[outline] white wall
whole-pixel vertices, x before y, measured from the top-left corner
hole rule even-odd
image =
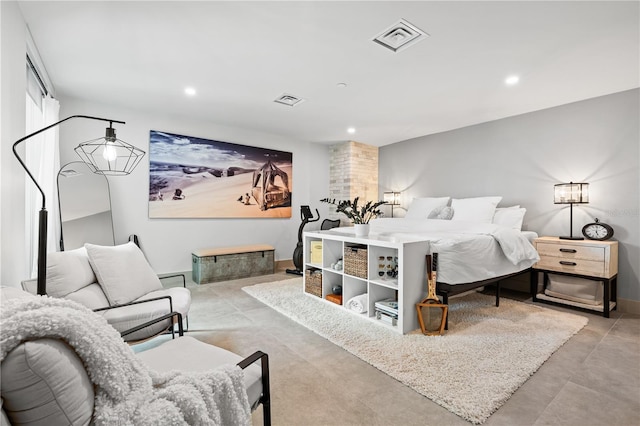
[[[16,287],[20,287],[20,281],[29,277],[29,269],[27,265],[24,216],[25,204],[25,173],[13,155],[12,148],[13,143],[23,136],[25,131],[26,65],[26,33],[25,24],[16,2],[10,1],[0,1],[0,208],[0,285]],[[24,155],[24,146],[20,145],[19,150],[20,154]]]
[[[293,194],[292,217],[288,219],[148,219],[148,192],[149,166],[148,154],[131,175],[123,177],[109,177],[112,199],[112,204],[116,243],[125,243],[129,234],[139,235],[141,245],[154,269],[159,273],[191,270],[191,253],[194,249],[261,243],[272,244],[275,248],[276,260],[291,259],[297,240],[297,232],[300,222],[299,212],[301,204],[308,204],[315,208],[320,206],[318,200],[328,195],[329,148],[325,146],[300,142],[246,129],[233,128],[211,122],[195,121],[185,117],[153,114],[66,98],[61,98],[61,117],[77,114],[96,116],[124,121],[126,125],[115,125],[117,137],[148,152],[150,130],[157,130],[222,141],[293,152]],[[60,128],[61,154],[61,164],[78,159],[72,149],[81,142],[104,135],[104,129],[108,124],[97,121],[77,119]]]
[[[394,190],[403,192],[403,208],[416,196],[451,196],[456,198],[489,195],[503,195],[502,206],[519,204],[527,208],[524,229],[535,231],[540,235],[567,235],[569,231],[569,208],[553,204],[553,184],[572,181],[590,183],[590,204],[574,206],[574,234],[581,235],[581,227],[596,217],[615,228],[615,239],[620,240],[618,294],[621,298],[640,301],[640,166],[639,99],[640,91],[637,89],[438,134],[426,136],[382,147],[380,151],[380,192]]]

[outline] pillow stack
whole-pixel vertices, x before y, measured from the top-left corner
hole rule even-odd
[[[490,223],[521,231],[526,210],[518,205],[502,208],[497,207],[501,200],[502,196],[487,196],[485,197],[478,197],[451,199],[451,205],[449,206],[450,197],[428,197],[414,198],[405,215],[405,219],[435,219],[484,223]]]

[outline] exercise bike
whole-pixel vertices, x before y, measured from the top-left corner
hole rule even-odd
[[[301,205],[301,218],[302,222],[299,228],[298,235],[298,241],[295,249],[293,255],[293,262],[296,268],[297,269],[286,269],[286,273],[298,275],[303,275],[303,242],[302,238],[303,234],[303,230],[306,224],[309,223],[318,221],[320,217],[318,210],[316,208],[316,214],[317,216],[314,220],[310,207],[307,205]]]

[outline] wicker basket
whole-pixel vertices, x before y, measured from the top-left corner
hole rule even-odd
[[[304,288],[305,292],[309,293],[321,298],[322,296],[322,275],[321,270],[311,270],[307,269],[305,272],[305,284]]]
[[[367,251],[366,247],[354,246],[345,246],[344,251],[344,273],[350,275],[366,279],[368,275],[367,273],[368,269],[367,265]]]

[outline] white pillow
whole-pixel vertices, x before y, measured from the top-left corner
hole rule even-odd
[[[424,198],[414,198],[406,213],[405,218],[410,219],[427,219],[430,213],[435,209],[439,207],[447,206],[450,197],[426,197]]]
[[[522,229],[523,219],[526,212],[526,208],[497,208],[494,215],[493,219],[493,223],[499,225],[507,227],[512,228],[519,231]]]
[[[502,197],[500,196],[496,196],[492,197],[480,197],[460,199],[453,199],[451,205],[454,212],[452,220],[457,221],[466,221],[482,223],[491,223],[493,219],[497,204],[501,201]]]
[[[111,305],[128,303],[152,291],[159,290],[163,288],[158,276],[154,272],[141,251],[132,241],[122,245],[114,246],[101,246],[90,244],[85,244],[89,259],[98,281]]]
[[[69,294],[96,282],[96,277],[90,265],[86,249],[83,247],[73,250],[48,253],[47,257],[46,280],[46,291],[49,296],[61,298]]]

